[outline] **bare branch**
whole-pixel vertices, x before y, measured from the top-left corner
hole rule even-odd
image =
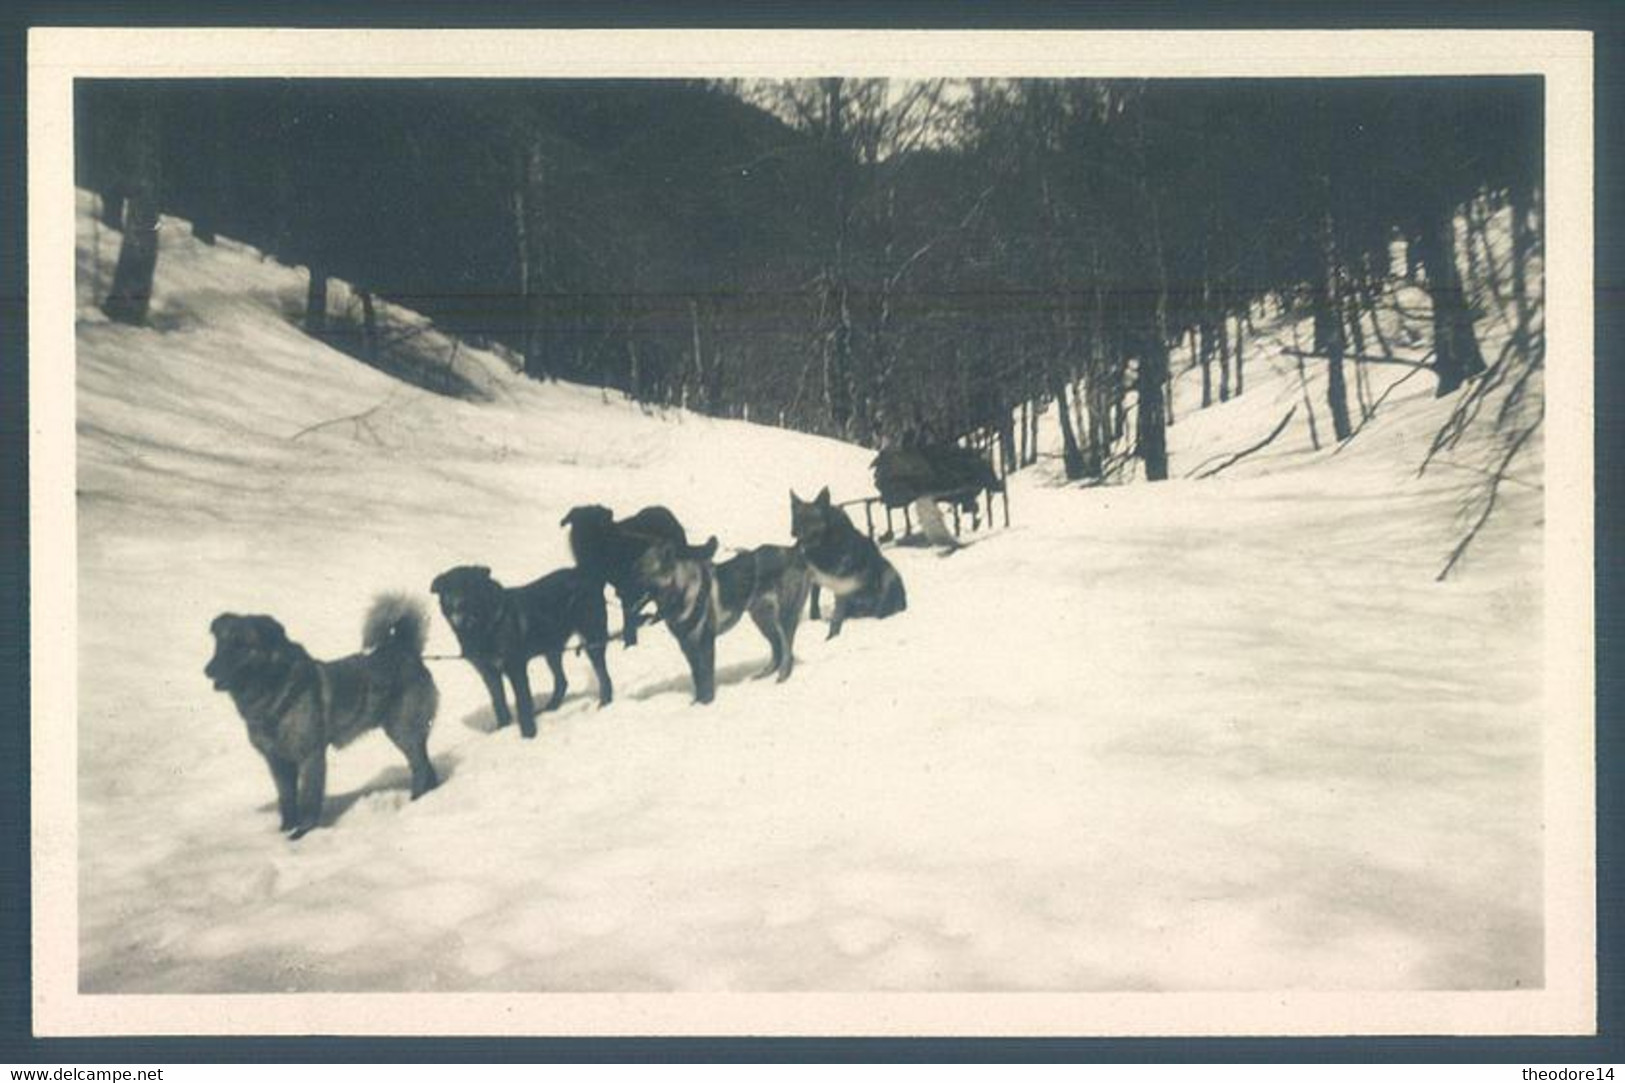
[[[1435,581],[1444,581],[1488,520],[1494,508],[1500,484],[1507,476],[1508,467],[1530,437],[1540,426],[1543,420],[1543,413],[1512,441],[1490,480],[1483,509],[1475,523],[1457,545],[1444,566],[1436,577]]]
[[[1294,416],[1297,409],[1297,404],[1293,404],[1268,435],[1258,442],[1234,454],[1210,469],[1192,475],[1198,480],[1210,478],[1270,444],[1279,437]]]
[[[1381,357],[1362,354],[1344,353],[1344,360],[1353,360],[1373,364],[1384,364],[1426,370],[1433,368],[1427,362],[1433,351],[1427,351],[1422,359],[1416,360],[1393,357]],[[1286,355],[1310,359],[1328,360],[1325,354],[1285,347],[1281,347],[1278,352]]]
[[[365,431],[377,437],[367,421],[389,401],[384,400],[363,411],[319,422],[300,430],[288,438],[294,441],[305,435],[326,428],[348,422],[355,425],[357,431]]]

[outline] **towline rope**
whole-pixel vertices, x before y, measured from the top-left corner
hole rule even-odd
[[[564,648],[579,657],[587,648],[613,645],[621,640],[624,629],[610,633],[604,640],[567,642]],[[425,654],[420,656],[423,661],[437,661],[468,660],[466,655],[458,653],[456,654]],[[656,615],[640,621],[639,626],[649,625],[659,623],[660,617]]]

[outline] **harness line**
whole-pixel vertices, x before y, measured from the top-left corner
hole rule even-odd
[[[612,645],[620,641],[624,630],[618,630],[611,633],[603,640],[587,641],[578,640],[573,645],[568,643],[565,648],[578,657],[588,648]],[[459,654],[424,654],[419,657],[424,661],[467,660],[465,655]],[[639,621],[640,626],[658,623],[660,619],[658,614]]]

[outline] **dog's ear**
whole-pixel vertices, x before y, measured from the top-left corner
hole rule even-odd
[[[830,506],[831,498],[830,490],[828,486],[824,486],[820,491],[815,502],[821,506],[826,507]]]
[[[258,616],[253,619],[257,633],[265,645],[271,647],[279,647],[287,645],[289,641],[284,626],[275,618],[268,616]]]
[[[210,625],[210,634],[218,638],[228,625],[240,619],[235,613],[221,613],[213,619]]]
[[[706,543],[698,548],[698,552],[705,560],[709,560],[713,559],[719,547],[719,540],[714,534],[708,538]]]
[[[443,572],[435,577],[430,586],[431,593],[437,595],[441,593],[446,584],[446,579],[450,572]]]
[[[560,521],[559,525],[561,528],[571,526],[580,518],[581,507],[577,506],[570,509]]]
[[[242,633],[239,641],[244,649],[253,652],[264,652],[274,655],[279,654],[291,645],[282,623],[267,615],[234,616],[227,613],[225,623],[221,625],[223,629],[235,624]]]
[[[469,566],[467,570],[471,575],[480,580],[485,581],[492,580],[491,569],[487,566]]]

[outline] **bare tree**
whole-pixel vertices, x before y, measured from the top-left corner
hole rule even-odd
[[[128,150],[123,159],[129,164],[122,188],[125,201],[124,234],[109,293],[102,303],[102,311],[113,321],[144,326],[147,321],[159,251],[159,192],[162,168],[160,103],[155,89],[143,86],[131,92],[131,119],[125,136]]]

